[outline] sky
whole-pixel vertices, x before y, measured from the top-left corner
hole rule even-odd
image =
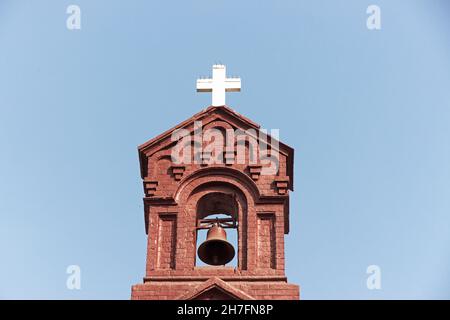
[[[444,0],[361,0],[267,1],[205,0],[179,1],[45,0],[41,1],[1,0],[0,5],[0,299],[130,299],[131,284],[141,283],[145,270],[146,240],[137,146],[210,105],[211,94],[195,93],[196,78],[210,75],[213,63],[226,63],[228,74],[242,77],[242,92],[227,94],[227,105],[268,129],[280,129],[280,139],[295,149],[295,191],[290,193],[290,232],[286,237],[286,273],[290,282],[301,285],[301,299],[450,299],[450,5]],[[368,30],[366,8],[373,3],[381,8],[381,30]],[[74,4],[81,8],[81,30],[67,29],[67,6]],[[66,268],[77,264],[81,271],[81,290],[68,290]],[[377,265],[381,273],[381,289],[370,290],[366,285],[369,265]]]

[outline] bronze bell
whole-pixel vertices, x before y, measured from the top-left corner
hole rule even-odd
[[[235,254],[234,247],[226,239],[226,233],[225,229],[220,226],[219,223],[215,223],[207,232],[207,239],[199,246],[198,251],[198,255],[201,260],[205,263],[211,265],[224,265],[232,260]]]

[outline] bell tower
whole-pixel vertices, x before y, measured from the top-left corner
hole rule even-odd
[[[146,273],[143,283],[132,286],[131,299],[299,299],[299,286],[287,282],[285,271],[284,236],[289,233],[289,191],[293,191],[293,149],[279,141],[275,134],[269,134],[258,125],[224,105],[212,105],[171,129],[138,147],[144,191],[144,207],[145,229],[148,235]],[[213,92],[219,88],[221,96],[213,100],[213,104],[224,103],[225,91],[240,91],[240,78],[226,79],[224,66],[218,66],[223,75],[220,79],[221,85],[214,84],[214,79],[202,79],[197,82],[198,91]],[[199,236],[202,231],[207,231],[206,241],[201,242]],[[232,233],[236,235],[233,244],[229,237]],[[236,262],[235,266],[228,265],[234,258]]]

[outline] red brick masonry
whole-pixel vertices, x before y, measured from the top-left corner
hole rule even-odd
[[[287,283],[285,272],[284,237],[289,231],[289,190],[293,191],[293,162],[294,150],[279,141],[279,170],[272,175],[261,175],[261,168],[268,163],[257,163],[236,163],[237,153],[226,150],[223,163],[194,163],[174,164],[171,160],[171,151],[177,142],[171,139],[172,131],[182,128],[194,132],[194,121],[202,121],[203,130],[213,128],[224,134],[223,139],[214,139],[213,144],[226,143],[225,129],[259,130],[259,125],[224,106],[206,109],[168,131],[140,146],[139,153],[145,195],[144,200],[145,225],[148,236],[146,275],[144,283],[132,286],[131,299],[299,299],[299,286]],[[197,235],[196,231],[197,221],[209,215],[224,212],[237,217],[238,229],[237,267],[196,267]],[[245,158],[254,153],[250,142],[245,145]],[[270,150],[276,147],[271,140],[267,143]],[[198,156],[193,148],[192,159]]]

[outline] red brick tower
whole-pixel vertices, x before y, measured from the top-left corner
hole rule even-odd
[[[257,124],[225,106],[211,106],[166,132],[140,146],[139,153],[145,195],[144,200],[145,227],[148,237],[146,272],[144,283],[132,286],[132,299],[299,299],[299,286],[287,283],[285,271],[284,235],[289,233],[289,190],[293,190],[293,149],[272,137],[264,135]],[[225,222],[227,232],[235,231],[237,235],[236,267],[222,266],[199,266],[196,254],[198,246],[197,236],[208,217],[219,214],[228,217]],[[177,148],[181,144],[184,148],[181,154]],[[182,155],[182,161],[172,156],[177,155]]]

